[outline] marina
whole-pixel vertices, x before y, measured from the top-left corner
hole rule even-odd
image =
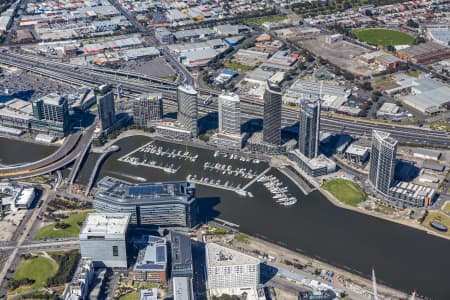
[[[261,182],[272,195],[272,197],[275,201],[277,203],[284,206],[290,206],[296,204],[298,200],[290,194],[287,187],[283,186],[283,184],[278,178],[273,175],[263,176],[256,181]]]

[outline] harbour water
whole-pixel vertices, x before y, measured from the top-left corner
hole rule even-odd
[[[5,165],[12,165],[22,163],[31,162],[42,159],[57,150],[57,147],[25,142],[6,138],[0,137],[0,166]]]
[[[406,291],[417,289],[418,293],[433,299],[450,299],[450,241],[433,236],[421,231],[370,216],[334,206],[319,192],[315,191],[305,196],[298,187],[277,170],[271,169],[266,175],[273,175],[280,179],[292,195],[298,199],[297,204],[287,207],[277,204],[262,182],[255,182],[248,189],[255,197],[242,197],[231,191],[200,185],[197,190],[203,217],[217,217],[240,225],[241,231],[267,240],[369,278],[372,265],[376,267],[378,280],[387,285]],[[161,170],[118,161],[117,159],[151,141],[148,137],[136,136],[121,140],[117,143],[122,149],[108,157],[99,173],[98,179],[108,175],[131,181],[133,177],[141,177],[150,181],[164,181],[185,180],[189,174],[212,177],[212,173],[223,181],[228,180],[234,184],[245,185],[250,179],[207,172],[203,168],[205,162],[213,161],[223,164],[230,164],[235,168],[249,167],[248,163],[214,156],[214,151],[155,141],[167,148],[186,151],[200,155],[196,162],[174,158],[160,158],[165,163],[173,163],[182,167],[175,173],[170,174]],[[78,179],[82,183],[87,182],[97,154],[90,154]],[[262,163],[250,165],[258,174],[268,168],[268,163]]]

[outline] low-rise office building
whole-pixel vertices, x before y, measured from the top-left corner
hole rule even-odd
[[[344,156],[348,161],[361,165],[368,159],[369,155],[370,148],[358,145],[351,144],[346,150],[344,154]]]
[[[326,175],[331,173],[336,170],[336,163],[322,154],[318,156],[311,159],[307,157],[297,149],[289,152],[288,157],[290,160],[296,163],[298,167],[309,175],[314,177]]]
[[[3,194],[0,198],[0,212],[14,211],[22,209],[26,209],[30,208],[36,197],[35,189],[32,187],[14,183],[0,183],[0,193]]]
[[[137,260],[133,270],[134,279],[138,281],[161,282],[167,281],[167,250],[166,239],[154,236],[145,236],[145,248],[140,250],[138,254]]]
[[[130,214],[126,213],[90,213],[87,216],[79,234],[81,256],[91,258],[95,267],[127,268],[126,236],[130,218]]]
[[[187,182],[177,182],[134,184],[118,179],[110,177],[105,177],[97,184],[98,190],[94,197],[93,206],[97,211],[131,213],[130,223],[139,226],[171,226],[192,227],[196,225],[197,221],[197,204],[195,196],[195,184]]]

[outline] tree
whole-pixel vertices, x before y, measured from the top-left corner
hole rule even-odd
[[[410,27],[417,28],[419,27],[419,24],[412,19],[410,19],[408,20],[406,25]]]
[[[369,91],[373,90],[373,89],[370,82],[366,81],[367,82],[364,82],[359,86],[363,89],[367,91]]]

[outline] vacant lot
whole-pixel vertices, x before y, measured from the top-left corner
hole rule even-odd
[[[83,212],[75,213],[69,215],[67,219],[61,220],[61,221],[41,228],[37,233],[34,238],[38,240],[41,239],[64,238],[67,237],[75,237],[79,235],[80,231],[80,226],[84,221],[88,212],[87,210]]]
[[[362,201],[366,200],[367,196],[361,189],[357,184],[352,181],[347,180],[343,179],[335,179],[326,182],[322,187],[328,191],[340,201],[345,204],[353,206],[357,206]]]
[[[325,41],[325,36],[323,35],[315,38],[301,41],[301,45],[309,51],[322,58],[327,60],[342,69],[359,76],[371,76],[374,71],[369,69],[366,63],[361,62],[358,58],[361,55],[372,51],[347,41],[340,41],[330,44]]]
[[[414,41],[414,37],[408,34],[399,31],[377,28],[370,29],[366,29],[354,30],[351,32],[360,40],[369,44],[375,45],[390,46],[410,44]]]

